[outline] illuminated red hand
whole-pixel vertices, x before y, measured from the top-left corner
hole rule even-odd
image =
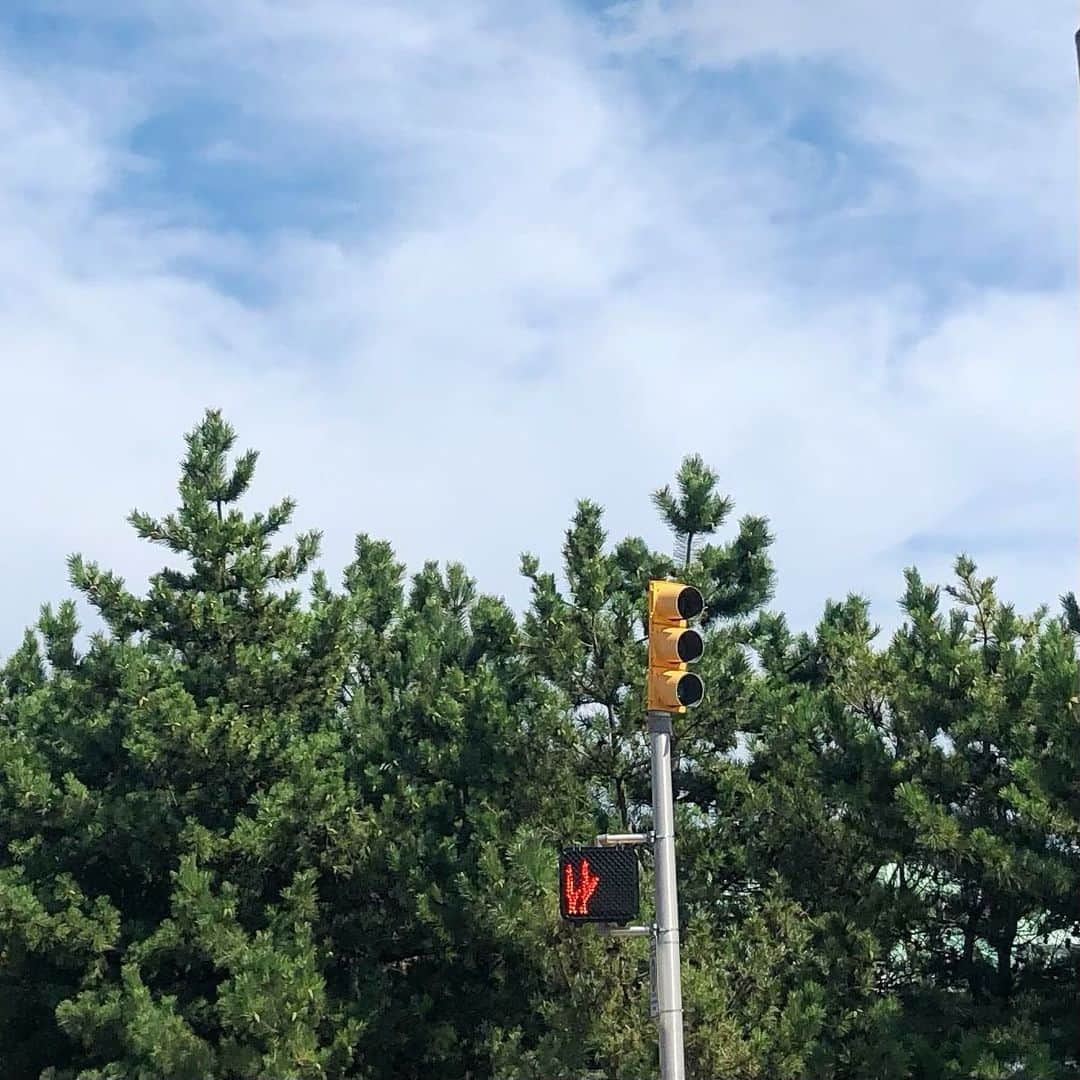
[[[575,884],[575,877],[572,865],[568,862],[564,867],[564,894],[566,898],[568,915],[588,915],[588,904],[599,883],[599,876],[591,873],[587,859],[581,861],[579,881]]]

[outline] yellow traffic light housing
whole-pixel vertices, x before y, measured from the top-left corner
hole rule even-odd
[[[704,686],[699,676],[688,670],[688,664],[698,659],[703,653],[703,642],[700,634],[689,626],[689,621],[700,615],[704,606],[701,592],[692,586],[664,580],[651,580],[648,585],[648,669],[646,679],[646,710],[673,713],[684,713],[688,707],[698,704],[704,696]]]

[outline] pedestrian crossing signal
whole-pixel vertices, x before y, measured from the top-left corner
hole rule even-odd
[[[638,860],[633,844],[607,847],[577,847],[565,850],[559,856],[560,914],[568,922],[590,922],[624,924],[637,918],[639,910]]]

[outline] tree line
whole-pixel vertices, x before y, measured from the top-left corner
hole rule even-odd
[[[883,642],[860,596],[827,603],[814,632],[794,632],[774,609],[768,521],[734,511],[705,462],[692,456],[652,503],[677,536],[677,557],[605,533],[601,506],[582,500],[565,533],[560,567],[521,557],[532,594],[523,616],[481,591],[462,565],[428,563],[409,576],[388,542],[361,533],[338,585],[318,569],[319,533],[280,543],[294,503],[243,512],[257,454],[233,454],[236,434],[217,411],[208,411],[187,438],[175,512],[129,515],[138,536],[167,550],[169,562],[137,596],[116,572],[72,555],[69,581],[104,626],[82,646],[74,602],[47,605],[0,671],[0,1076],[14,1080],[258,1080],[459,1078],[634,1080],[655,1075],[655,1030],[648,1020],[648,951],[642,940],[615,941],[559,922],[555,867],[560,846],[650,826],[649,773],[643,713],[645,582],[673,575],[702,590],[706,702],[678,722],[674,757],[688,1075],[699,1080],[981,1080],[1079,1077],[1077,997],[1080,948],[1080,741],[1075,598],[1023,615],[962,555],[943,588],[904,572],[901,628]]]

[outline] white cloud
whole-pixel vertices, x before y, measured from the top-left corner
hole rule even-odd
[[[324,528],[328,565],[341,566],[359,529],[389,537],[414,569],[423,558],[461,558],[487,588],[523,602],[516,558],[527,547],[553,562],[575,497],[589,494],[608,505],[611,534],[642,533],[667,546],[646,499],[689,450],[701,450],[744,512],[768,513],[778,534],[779,600],[802,626],[814,619],[825,597],[858,588],[874,597],[876,617],[891,623],[907,538],[941,530],[979,538],[1006,531],[1017,539],[1004,551],[986,541],[987,569],[1004,568],[1002,590],[1029,607],[1072,585],[1071,550],[1025,559],[1023,547],[1075,520],[1075,308],[1067,292],[960,282],[954,307],[931,318],[919,281],[838,289],[827,274],[807,286],[789,276],[788,239],[772,220],[798,179],[777,173],[758,133],[748,143],[675,143],[657,136],[653,105],[629,85],[634,55],[662,46],[693,66],[759,54],[834,56],[880,75],[881,94],[853,106],[861,135],[889,141],[917,176],[916,200],[947,188],[1014,241],[1029,226],[1038,245],[1064,220],[1063,106],[1049,36],[987,17],[972,35],[952,13],[928,11],[883,34],[857,6],[833,6],[827,19],[775,0],[763,16],[716,5],[631,11],[615,54],[601,22],[551,6],[518,21],[486,4],[241,3],[123,6],[151,27],[150,38],[107,79],[95,70],[0,66],[0,135],[13,164],[0,171],[0,363],[4,368],[0,448],[10,465],[1,538],[10,584],[0,648],[12,647],[40,601],[66,595],[62,557],[76,549],[138,579],[165,559],[132,537],[122,518],[133,505],[156,513],[170,507],[181,438],[207,405],[221,405],[247,444],[264,451],[254,498],[299,497],[298,525]],[[219,167],[260,161],[270,177],[311,156],[359,176],[370,153],[393,180],[381,223],[327,227],[296,218],[258,234],[208,227],[194,197],[161,163],[133,155],[136,126],[197,94],[218,101],[221,121],[201,152]],[[688,387],[689,429],[666,442],[658,417],[672,387]],[[260,300],[241,301],[220,284],[229,273],[261,283]],[[157,174],[163,187],[149,210],[130,180]],[[957,98],[990,51],[988,90]],[[1030,161],[1041,130],[1048,144],[1039,165]],[[992,145],[996,129],[1025,160]]]
[[[621,48],[628,53],[658,50],[696,70],[722,69],[752,58],[794,62],[831,61],[863,81],[860,100],[846,102],[846,113],[856,133],[892,151],[917,176],[923,188],[943,193],[960,206],[976,200],[979,210],[1004,215],[1006,220],[986,220],[983,226],[991,230],[1022,223],[1026,233],[1037,227],[1043,240],[1056,229],[1061,247],[1072,252],[1075,215],[1075,123],[1076,61],[1073,38],[1078,16],[1074,0],[1049,0],[1030,10],[1005,0],[960,0],[948,4],[917,0],[889,10],[857,0],[831,0],[823,5],[777,0],[755,6],[719,4],[706,0],[633,0],[615,6]],[[793,100],[792,113],[808,102]]]

